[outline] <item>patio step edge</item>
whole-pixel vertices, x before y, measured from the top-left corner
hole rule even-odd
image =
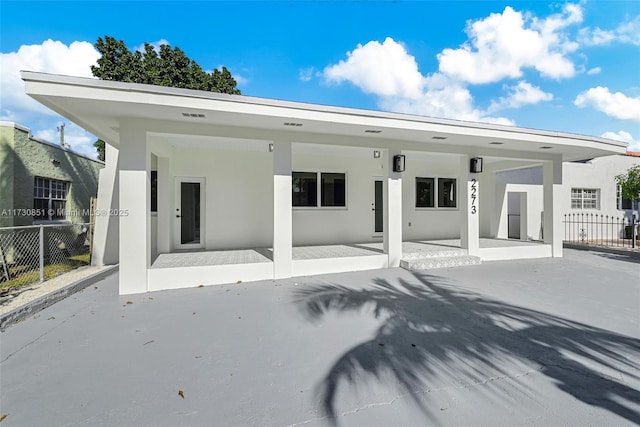
[[[458,267],[476,265],[481,264],[481,260],[478,256],[462,255],[464,256],[444,257],[428,257],[417,259],[412,259],[408,260],[402,259],[400,263],[400,267],[410,271],[414,271],[452,267]]]
[[[402,260],[413,260],[435,258],[455,257],[464,256],[468,256],[468,251],[464,249],[442,249],[444,250],[428,251],[421,251],[409,252],[403,253]]]

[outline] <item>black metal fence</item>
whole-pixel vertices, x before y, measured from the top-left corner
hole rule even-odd
[[[564,215],[564,242],[587,244],[612,247],[619,247],[638,248],[640,241],[637,240],[640,234],[639,225],[635,215],[631,218],[623,216],[616,217],[611,215],[607,215],[590,213],[573,213]],[[635,231],[636,240],[633,239],[634,235],[634,227]]]

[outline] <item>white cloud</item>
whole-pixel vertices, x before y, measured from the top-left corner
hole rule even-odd
[[[471,121],[480,121],[513,125],[513,121],[502,117],[492,117],[474,106],[473,97],[465,85],[441,73],[435,73],[425,76],[421,74],[414,57],[408,53],[405,47],[391,38],[387,38],[383,43],[372,41],[364,45],[359,45],[352,51],[347,53],[347,59],[325,68],[323,74],[328,83],[349,82],[360,88],[363,92],[375,95],[378,99],[378,104],[383,110],[428,116],[452,118]]]
[[[100,55],[90,42],[73,42],[68,46],[60,42],[49,39],[39,45],[22,45],[17,52],[0,53],[0,71],[1,115],[3,120],[20,121],[26,113],[55,114],[25,94],[24,83],[19,75],[21,70],[44,72],[56,74],[85,77],[92,77],[90,66],[95,64]]]
[[[595,67],[590,69],[585,73],[588,75],[595,75],[601,73],[602,69],[599,67]]]
[[[636,120],[640,120],[640,97],[629,97],[620,92],[613,93],[606,87],[597,86],[579,94],[574,101],[575,105],[582,108],[589,106],[594,108],[608,115],[619,119]]]
[[[542,20],[533,17],[529,14],[519,12],[508,6],[502,13],[494,13],[483,19],[467,23],[466,32],[470,40],[457,49],[445,49],[438,55],[440,72],[450,75],[468,83],[477,84],[496,82],[506,78],[521,78],[524,68],[532,68],[545,76],[557,79],[572,77],[576,72],[574,64],[566,55],[578,49],[578,44],[570,41],[562,31],[567,27],[582,21],[582,8],[575,4],[566,4],[561,13],[552,15]]]
[[[629,143],[628,151],[633,151],[637,152],[640,151],[640,140],[635,140],[630,133],[622,130],[618,132],[613,132],[609,131],[602,134],[601,137],[609,139]]]
[[[582,44],[595,46],[598,45],[607,45],[615,42],[640,46],[640,15],[631,20],[619,24],[614,30],[603,30],[598,27],[594,28],[584,28],[579,31],[578,39]]]
[[[163,45],[170,45],[170,43],[165,39],[163,38],[157,41],[148,43],[154,48],[154,49],[158,54],[160,51],[160,46]],[[144,54],[145,45],[144,43],[137,46],[134,51],[139,51]]]
[[[310,81],[313,77],[314,71],[315,71],[314,67],[308,67],[310,68],[300,69],[299,72],[299,80],[305,82],[306,82]]]
[[[34,132],[34,136],[43,140],[57,144],[59,144],[60,136],[57,128],[61,123],[65,123],[65,141],[73,151],[83,154],[92,158],[97,158],[97,151],[93,145],[96,139],[96,137],[74,124],[67,121],[60,121],[57,126],[44,129]]]
[[[19,123],[33,129],[34,124],[55,130],[55,120],[61,121],[58,115],[26,95],[24,84],[20,76],[21,70],[42,72],[82,77],[92,77],[90,66],[95,64],[100,55],[90,42],[76,41],[67,46],[61,42],[49,39],[38,45],[22,45],[17,52],[0,53],[0,119]],[[80,131],[77,132],[70,126],[68,140],[76,151],[88,153],[87,143],[92,151],[90,137],[82,137]],[[34,130],[34,134],[39,135],[38,131]]]
[[[423,76],[419,73],[417,64],[414,57],[408,54],[404,46],[390,38],[386,38],[384,42],[372,41],[363,46],[359,44],[353,51],[347,53],[348,58],[334,65],[325,68],[324,74],[328,81],[339,83],[345,81],[349,81],[359,87],[365,92],[385,96],[391,96],[414,97],[421,93],[423,85]]]
[[[497,101],[493,101],[487,111],[497,111],[502,109],[517,108],[530,104],[536,104],[545,101],[551,101],[553,98],[553,94],[542,91],[539,87],[534,86],[525,81],[520,81],[516,86],[506,86],[505,88],[508,92],[508,97],[500,97]]]

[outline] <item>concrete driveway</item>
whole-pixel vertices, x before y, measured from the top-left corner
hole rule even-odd
[[[640,258],[567,250],[564,259],[494,262],[472,267],[435,270],[420,274],[394,269],[219,286],[119,297],[115,275],[5,330],[0,336],[0,414],[7,415],[1,426],[203,426],[444,425],[531,426],[568,425],[640,425]]]

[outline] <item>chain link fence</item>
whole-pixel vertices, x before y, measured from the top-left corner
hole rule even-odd
[[[630,218],[621,216],[617,217],[602,214],[584,213],[573,213],[569,214],[565,214],[563,222],[564,226],[565,242],[602,246],[615,247],[638,248],[640,242],[638,241],[640,224],[639,224],[635,215]]]
[[[92,223],[80,224],[42,225],[15,227],[0,227],[0,293],[7,290],[43,281],[54,277],[79,267],[90,264],[91,250]]]

